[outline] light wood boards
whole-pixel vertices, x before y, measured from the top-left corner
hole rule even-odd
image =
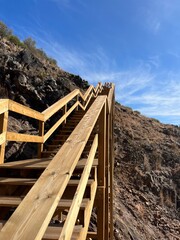
[[[0,99],[0,114],[1,114],[8,111],[8,109],[9,99]]]
[[[27,142],[42,143],[43,141],[43,137],[41,136],[30,135],[17,133],[11,132],[7,132],[6,139],[8,141],[14,141]]]
[[[0,152],[0,163],[1,165],[4,161],[5,147],[5,142],[3,138],[4,137],[6,138],[7,127],[8,123],[8,111],[1,113],[0,116],[0,131],[1,137]]]
[[[88,158],[84,167],[83,172],[76,191],[71,207],[66,220],[60,236],[59,239],[60,240],[69,240],[71,237],[73,231],[73,227],[75,224],[76,220],[79,210],[80,204],[81,204],[88,180],[91,170],[98,145],[98,136],[96,133],[90,152]]]
[[[41,239],[45,232],[50,220],[67,185],[71,175],[80,157],[88,139],[94,127],[98,117],[106,101],[106,96],[98,96],[88,111],[59,151],[50,163],[44,172],[31,189],[19,206],[0,232],[0,239],[17,240],[24,240]],[[35,225],[34,223],[34,219],[38,219]]]
[[[41,113],[30,108],[18,103],[11,100],[9,100],[9,103],[8,110],[21,114],[27,116],[31,118],[33,118],[37,120],[44,121],[44,115]]]

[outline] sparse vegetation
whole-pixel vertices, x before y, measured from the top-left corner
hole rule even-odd
[[[6,38],[11,42],[15,44],[17,46],[21,47],[26,48],[33,54],[37,57],[43,60],[47,60],[48,61],[52,64],[57,65],[57,61],[54,59],[48,56],[47,55],[44,51],[43,49],[40,49],[36,47],[36,41],[34,40],[30,37],[26,38],[23,42],[16,36],[14,35],[12,30],[7,27],[6,24],[1,21],[0,22],[0,38]]]
[[[8,38],[9,41],[20,47],[24,47],[24,45],[17,36],[13,35],[10,35]]]
[[[1,20],[0,23],[0,36],[1,38],[6,37],[8,37],[12,35],[12,30],[7,27]]]

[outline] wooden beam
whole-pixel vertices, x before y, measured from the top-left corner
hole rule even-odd
[[[33,110],[30,108],[18,103],[11,100],[9,100],[9,110],[15,112],[29,117],[32,118],[42,121],[44,120],[44,115],[41,113],[37,111]]]
[[[0,99],[0,114],[1,114],[8,111],[9,100],[7,99]]]
[[[94,181],[92,185],[91,186],[91,200],[86,208],[85,213],[85,219],[84,226],[82,230],[78,239],[78,240],[82,240],[87,239],[87,235],[90,221],[93,208],[96,194],[97,188],[97,169],[95,169]]]
[[[69,240],[71,237],[75,223],[76,223],[76,219],[78,215],[80,205],[82,201],[85,190],[88,182],[89,174],[90,174],[97,148],[98,144],[98,135],[96,134],[91,148],[89,154],[86,164],[84,167],[83,172],[76,191],[72,204],[67,217],[60,236],[59,239],[60,240]]]
[[[8,111],[5,112],[1,114],[0,115],[0,131],[1,137],[0,152],[0,163],[1,165],[4,161],[5,148],[6,140],[7,127],[8,123]]]
[[[94,102],[88,111],[72,133],[68,139],[61,148],[37,181],[28,193],[24,199],[0,232],[0,239],[17,240],[30,240],[35,239],[37,240],[42,238],[44,234],[64,191],[81,155],[86,144],[95,125],[99,115],[106,101],[106,96],[99,96]],[[34,222],[36,218],[38,221]]]
[[[114,215],[113,212],[114,207],[113,203],[113,199],[114,193],[113,195],[114,189],[113,185],[114,177],[114,120],[115,102],[115,93],[113,93],[112,98],[112,104],[111,108],[112,108],[110,112],[110,157],[109,161],[110,165],[110,240],[113,240],[114,238],[113,215]]]
[[[55,103],[49,107],[49,108],[42,112],[45,115],[44,120],[46,121],[48,119],[58,111],[65,105],[75,97],[79,94],[80,90],[79,92],[79,89],[78,89],[74,90],[74,91],[70,93],[66,96]]]
[[[39,121],[39,136],[43,138],[44,140],[44,121]],[[41,158],[41,155],[43,151],[43,146],[44,144],[43,143],[39,143],[38,146],[38,158]]]
[[[44,136],[44,142],[48,141],[47,140],[52,134],[60,125],[60,124],[64,122],[64,121],[75,109],[78,105],[78,102],[77,102],[66,112],[67,113],[63,115],[51,128]]]
[[[0,145],[1,145],[6,142],[6,132],[4,132],[0,134]]]
[[[98,146],[98,164],[99,162],[98,171],[98,180],[97,199],[98,210],[97,213],[97,229],[98,239],[105,239],[105,195],[106,179],[105,175],[106,159],[106,103],[103,108],[99,117],[98,123],[99,127],[99,136],[98,141],[99,139]]]
[[[7,132],[7,141],[27,142],[42,143],[43,143],[43,137],[34,135],[21,134],[12,132]]]

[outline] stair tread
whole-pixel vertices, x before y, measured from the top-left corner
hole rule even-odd
[[[33,185],[36,181],[38,179],[32,178],[20,178],[0,177],[0,185],[4,184],[11,185]],[[78,185],[79,181],[80,180],[74,179],[70,179],[67,186],[74,186]],[[88,185],[92,184],[94,180],[90,179],[88,181]]]
[[[35,159],[23,160],[11,162],[1,164],[0,167],[0,169],[3,168],[22,169],[26,168],[31,169],[42,169],[46,168],[48,164],[49,164],[52,159],[52,157],[48,157],[50,158],[41,158]],[[85,158],[83,158],[78,161],[77,167],[83,167],[85,164],[87,159]],[[98,159],[94,159],[93,166],[97,166],[98,164]]]
[[[0,196],[0,206],[13,206],[15,207],[19,205],[23,199],[25,197],[21,197],[7,196]],[[58,207],[61,208],[70,208],[70,207],[72,203],[72,199],[61,199],[59,203],[58,202]],[[81,209],[85,209],[89,200],[88,198],[84,199],[83,199],[80,207]]]
[[[59,237],[62,230],[62,227],[56,226],[48,226],[48,227],[42,239],[44,240],[48,240],[52,239],[53,240],[57,240]],[[76,225],[74,228],[73,234],[72,235],[71,240],[76,240],[78,237],[82,229],[83,229],[82,225]],[[6,222],[7,221],[0,221],[0,230],[2,229]]]
[[[48,227],[42,239],[44,240],[48,239],[48,240],[52,239],[52,240],[54,239],[55,240],[59,239],[60,234],[62,230],[62,227]],[[78,239],[78,235],[79,236],[82,229],[82,225],[78,225],[74,227],[74,230],[72,235],[71,240],[74,240]]]

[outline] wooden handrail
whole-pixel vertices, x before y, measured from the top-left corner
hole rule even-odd
[[[25,116],[30,117],[34,119],[39,120],[40,123],[39,128],[39,136],[33,135],[15,133],[15,132],[0,133],[0,145],[5,144],[6,140],[9,141],[13,141],[30,142],[39,143],[38,152],[39,158],[43,149],[43,145],[52,134],[60,125],[61,123],[66,122],[67,117],[79,106],[82,110],[86,110],[87,107],[92,97],[97,97],[98,93],[102,92],[102,84],[98,83],[97,87],[95,88],[91,85],[83,95],[80,90],[76,89],[61,99],[45,110],[41,113],[37,111],[18,103],[8,99],[0,99],[0,115],[8,111],[12,111]],[[67,108],[68,103],[75,98],[77,97],[76,101],[68,111],[65,111],[63,116],[51,127],[44,136],[44,123],[51,117],[61,109],[65,106]],[[4,159],[4,149],[2,155],[0,146],[0,163],[3,163]],[[78,96],[80,96],[85,104],[84,103],[84,107],[79,100]],[[0,124],[4,124],[1,121]],[[6,148],[4,146],[2,149]]]
[[[44,121],[44,115],[41,113],[37,111],[23,105],[18,103],[11,100],[9,100],[8,109],[10,111],[12,111],[20,114],[37,120]]]
[[[83,197],[87,184],[90,172],[91,172],[91,170],[95,156],[98,145],[98,134],[96,134],[92,145],[90,150],[88,158],[85,166],[80,180],[72,203],[68,214],[64,225],[63,229],[59,238],[59,240],[66,240],[71,239],[72,234],[75,224],[76,220]]]
[[[17,240],[24,240],[41,239],[43,236],[58,204],[61,198],[71,176],[83,151],[95,125],[102,110],[106,102],[106,96],[98,96],[81,121],[55,156],[50,163],[46,169],[28,193],[14,213],[10,218],[3,228],[0,233],[0,239]],[[34,219],[38,219],[38,221],[34,225]],[[16,223],[15,225],[12,223]]]
[[[46,167],[44,171],[38,179],[33,180],[34,184],[28,193],[3,227],[0,232],[0,239],[17,240],[39,240],[45,238],[51,239],[52,232],[48,232],[51,226],[48,226],[59,210],[57,207],[62,207],[60,204],[65,190],[68,191],[68,184],[71,177],[77,171],[79,172],[79,165],[82,170],[80,179],[77,183],[77,188],[72,201],[68,207],[70,208],[64,224],[61,230],[55,226],[54,228],[59,229],[53,237],[56,235],[56,239],[63,240],[69,240],[71,239],[76,220],[80,217],[80,221],[84,221],[79,225],[79,239],[83,240],[90,236],[93,238],[101,240],[107,239],[113,240],[113,145],[114,90],[114,84],[107,84],[103,86],[99,83],[96,88],[90,86],[84,96],[79,90],[75,90],[63,98],[41,113],[35,111],[20,105],[18,110],[16,103],[10,100],[0,100],[0,104],[2,111],[0,115],[0,158],[5,148],[5,140],[14,141],[39,142],[42,151],[42,145],[52,134],[67,118],[77,107],[87,111],[78,124],[61,147],[54,157],[45,159],[49,165],[45,166],[42,159],[29,160],[17,162],[14,166],[19,169],[23,166],[31,167],[35,164],[37,169],[40,165]],[[8,109],[29,116],[31,116],[39,121],[40,128],[39,136],[7,132]],[[44,122],[64,107],[64,113],[50,129],[44,134]],[[88,233],[88,228],[93,206],[97,209],[97,233]],[[1,168],[8,166],[13,168],[13,163],[5,163]],[[83,155],[90,146],[90,150],[85,160]],[[73,100],[73,103],[68,110],[66,105]],[[82,216],[82,207],[86,199],[86,203],[83,207],[84,213],[84,219]],[[95,98],[89,108],[90,99]],[[94,138],[93,142],[90,142],[92,135]],[[88,191],[84,191],[88,185]],[[103,96],[101,92],[104,88]],[[88,199],[86,198],[88,193]]]

